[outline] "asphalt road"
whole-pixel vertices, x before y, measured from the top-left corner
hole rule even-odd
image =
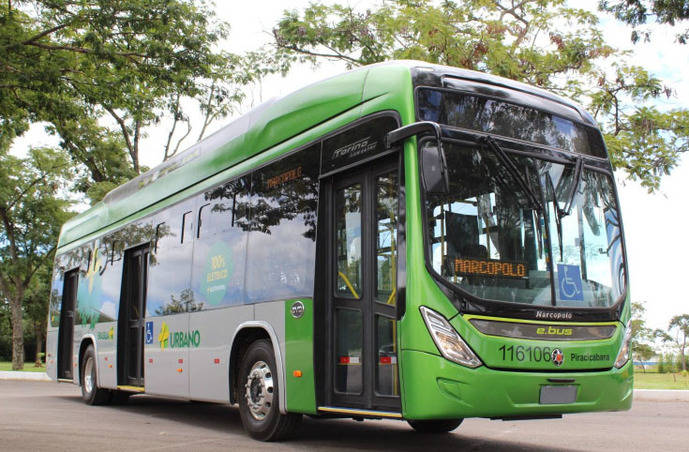
[[[636,401],[631,412],[568,415],[560,420],[548,420],[508,422],[477,419],[467,420],[451,434],[431,436],[417,434],[403,421],[316,420],[306,417],[296,440],[279,444],[255,442],[244,434],[237,409],[222,405],[187,402],[143,396],[132,397],[126,406],[91,407],[81,403],[79,388],[68,384],[16,381],[0,381],[0,451],[45,450],[59,451],[130,450],[144,451],[251,450],[279,449],[288,450],[318,449],[397,450],[510,450],[531,451],[568,450],[689,451],[689,403]]]

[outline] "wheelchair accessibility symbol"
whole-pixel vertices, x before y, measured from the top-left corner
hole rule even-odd
[[[581,276],[579,266],[563,264],[557,264],[558,278],[558,284],[560,299],[564,301],[584,301]]]
[[[150,322],[146,322],[145,341],[146,344],[152,344],[153,342],[153,321],[148,321]]]

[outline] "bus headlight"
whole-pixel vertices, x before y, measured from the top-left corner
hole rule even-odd
[[[420,310],[427,327],[440,353],[447,359],[467,367],[475,368],[483,364],[452,326],[442,315],[428,308],[421,306]]]
[[[632,332],[631,325],[629,325],[626,330],[623,340],[622,345],[616,359],[615,364],[614,363],[615,368],[621,368],[629,361],[631,353],[630,354],[631,346],[631,338]]]

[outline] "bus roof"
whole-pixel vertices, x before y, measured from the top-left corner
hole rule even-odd
[[[506,87],[542,97],[582,112],[580,108],[570,101],[538,88],[508,79],[479,72],[431,64],[419,61],[405,60],[381,63],[352,70],[312,84],[279,98],[265,102],[179,154],[109,192],[102,201],[66,222],[62,227],[58,247],[62,248],[86,236],[104,229],[150,206],[315,126],[383,94],[381,87],[389,92],[402,88],[384,82],[385,78],[402,73],[410,74],[413,69],[428,70],[472,81]]]

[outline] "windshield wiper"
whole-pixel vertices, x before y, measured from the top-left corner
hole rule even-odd
[[[546,182],[548,185],[547,189],[551,192],[553,197],[552,202],[554,210],[554,216],[555,218],[558,237],[558,241],[560,254],[560,260],[564,259],[563,258],[563,252],[562,229],[562,224],[563,210],[560,209],[556,191],[551,177],[550,173],[546,173]],[[547,194],[546,197],[547,200]]]
[[[554,186],[550,173],[547,174],[547,181],[553,196],[553,203],[560,251],[560,258],[563,259],[562,226],[562,218],[571,214],[572,205],[582,178],[583,170],[583,160],[577,157],[574,170],[574,181],[566,198],[565,207],[561,209],[559,206],[559,201],[557,196],[557,192]]]
[[[479,143],[486,146],[496,154],[503,165],[525,193],[531,204],[538,212],[542,212],[543,208],[537,196],[527,182],[523,177],[513,160],[496,141],[495,139],[490,136],[485,136],[478,139]]]
[[[573,203],[581,181],[583,172],[583,161],[580,156],[576,161],[574,172],[574,183],[570,190],[566,199],[565,209],[560,209],[558,203],[558,217],[561,218],[565,216],[570,215]]]

